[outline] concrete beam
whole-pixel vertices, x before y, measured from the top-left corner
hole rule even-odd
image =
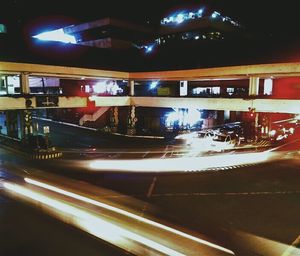
[[[87,107],[88,101],[89,100],[85,97],[59,97],[59,108],[76,108]]]
[[[172,108],[195,108],[213,110],[249,111],[249,107],[255,108],[256,112],[285,113],[300,114],[300,100],[274,99],[250,99],[208,98],[180,98],[158,97],[108,97],[106,96],[102,97],[94,96],[89,99],[95,102],[96,107],[128,106],[130,106]],[[59,97],[59,105],[55,107],[49,107],[52,108],[76,108],[87,107],[87,98],[83,97]],[[0,97],[0,110],[26,109],[26,98]],[[32,101],[32,108],[47,108],[47,106],[43,107],[36,107],[36,101],[35,96],[29,99]]]
[[[24,98],[5,97],[4,97],[0,97],[0,110],[13,110],[26,109],[26,99]],[[35,100],[33,96],[32,98],[28,98],[34,103],[33,105],[35,108]]]
[[[255,108],[256,112],[285,113],[300,114],[299,104],[300,106],[300,100],[262,99],[249,99],[206,98],[176,98],[154,97],[131,97],[131,104],[136,106],[149,107],[176,108],[195,108],[211,110],[220,110],[243,111],[248,111],[250,107]]]
[[[244,111],[248,111],[248,108],[251,104],[251,102],[240,99],[206,98],[180,98],[158,97],[132,97],[131,104],[138,106],[149,107],[177,108],[197,108],[201,109],[220,110],[229,110]]]
[[[0,62],[0,73],[11,74],[20,74],[21,72],[25,72],[30,75],[43,76],[61,77],[68,78],[79,78],[79,79],[83,77],[88,78],[105,78],[124,79],[128,79],[130,73],[124,72],[104,70],[91,69],[71,67],[61,66],[44,65],[36,64],[21,63],[5,62]]]
[[[153,79],[166,80],[188,80],[215,79],[230,78],[234,79],[239,78],[247,78],[251,76],[257,76],[262,78],[266,77],[287,76],[295,75],[293,76],[300,76],[300,63],[298,62],[296,63],[286,63],[268,64],[250,65],[238,66],[224,67],[210,68],[196,69],[184,70],[168,71],[146,72],[133,72],[129,74],[129,79],[138,80],[149,80]]]
[[[184,70],[147,72],[124,72],[104,70],[91,69],[71,67],[22,63],[4,62],[0,62],[0,73],[9,74],[19,74],[22,72],[27,72],[32,75],[72,78],[80,78],[84,77],[89,78],[102,78],[142,80],[178,80],[176,81],[185,80],[218,79],[240,79],[248,78],[251,76],[255,76],[263,78],[270,77],[300,76],[300,62],[292,63],[262,64],[225,67],[209,68]]]
[[[43,107],[37,107],[36,101],[36,97],[25,98],[21,97],[0,97],[0,110],[8,110],[29,109],[34,109],[55,108],[76,108],[87,107],[87,98],[83,97],[67,97],[62,96],[58,97],[58,106],[51,107],[47,106]],[[31,102],[31,106],[29,107],[26,106],[26,100],[30,100]]]

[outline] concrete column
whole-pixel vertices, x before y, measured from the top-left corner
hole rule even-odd
[[[188,81],[180,81],[180,90],[179,92],[180,96],[187,96],[188,94]]]
[[[129,85],[129,90],[130,88],[129,95],[131,96],[135,96],[135,84],[134,80],[130,80],[128,81]]]
[[[259,93],[259,77],[250,77],[249,82],[249,96],[257,96]]]
[[[20,124],[22,137],[21,138],[22,140],[26,140],[28,137],[28,136],[33,134],[34,133],[33,129],[32,112],[28,110],[25,110],[20,113]]]
[[[135,125],[137,121],[136,115],[135,112],[135,106],[131,106],[129,111],[128,122],[127,130],[127,134],[132,135],[136,134],[136,129]]]
[[[264,81],[263,95],[272,95],[273,93],[273,79],[269,78],[266,78]]]
[[[267,114],[265,114],[262,116],[261,125],[261,131],[260,129],[261,137],[264,138],[269,138],[270,136],[269,131],[270,133],[270,122],[269,118]]]
[[[21,73],[21,77],[20,75],[21,79],[20,78],[21,82],[21,93],[24,94],[30,94],[29,79],[29,75],[26,73]]]
[[[6,75],[5,77],[1,78],[1,82],[3,83],[3,87],[5,88],[6,92],[6,94],[9,94],[8,87],[8,79]]]
[[[256,112],[255,115],[254,128],[255,126],[255,141],[259,140],[258,139],[259,130],[258,132],[259,123],[258,120],[259,122],[259,113]]]
[[[113,107],[111,108],[110,109],[110,122],[111,132],[114,133],[118,131],[119,117],[119,108],[117,107]]]

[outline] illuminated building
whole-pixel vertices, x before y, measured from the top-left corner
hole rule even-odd
[[[64,33],[75,38],[75,43],[82,45],[96,47],[101,48],[124,49],[132,48],[133,47],[140,42],[146,39],[152,38],[153,34],[153,30],[150,28],[142,25],[138,25],[130,22],[116,19],[109,18],[105,18],[91,22],[75,25],[70,26],[63,28]]]
[[[237,32],[241,29],[241,25],[237,22],[233,20],[229,17],[221,15],[219,12],[205,8],[201,8],[197,10],[187,10],[171,14],[161,20],[161,25],[159,33],[160,37],[156,39],[156,42],[161,45],[170,43],[175,42],[177,43],[181,41],[199,41],[222,40],[229,37],[235,36]]]
[[[177,44],[181,42],[189,42],[218,41],[238,35],[242,28],[240,24],[229,17],[223,15],[217,11],[206,8],[201,8],[197,10],[187,10],[174,13],[162,19],[158,26],[151,26],[148,24],[135,24],[128,21],[111,18],[106,18],[80,24],[71,25],[57,30],[44,32],[33,37],[44,40],[48,38],[48,40],[65,42],[100,48],[121,49],[127,49],[134,48],[143,49],[148,54],[152,52],[157,46],[166,45],[174,43]]]

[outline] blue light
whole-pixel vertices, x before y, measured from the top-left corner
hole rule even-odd
[[[153,45],[149,46],[144,47],[146,48],[146,53],[148,53],[152,52],[153,49]]]
[[[214,19],[218,17],[219,15],[220,17],[220,13],[219,13],[215,11],[211,14],[212,19],[213,18]]]
[[[189,19],[194,19],[195,17],[195,13],[191,12],[189,14]]]
[[[168,23],[169,22],[174,22],[175,18],[174,16],[170,16],[169,19]]]
[[[75,37],[64,33],[63,29],[60,29],[56,30],[44,32],[40,34],[33,36],[33,38],[36,38],[40,40],[47,41],[55,41],[59,42],[76,44],[76,40]]]
[[[204,9],[202,8],[198,10],[198,15],[201,16],[202,16],[202,15],[204,11]]]
[[[152,81],[149,87],[150,90],[154,89],[158,86],[159,82],[160,81]]]
[[[147,54],[151,53],[154,49],[155,46],[156,48],[157,43],[152,43],[154,44],[148,45],[142,46],[142,47],[145,51],[146,55]]]
[[[184,14],[180,13],[176,16],[175,22],[176,20],[177,24],[179,24],[183,22],[184,22],[185,19]]]

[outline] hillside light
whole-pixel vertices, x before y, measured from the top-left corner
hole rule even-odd
[[[59,42],[76,44],[76,40],[74,36],[66,34],[65,34],[63,29],[59,29],[57,30],[49,31],[41,33],[37,35],[33,36],[33,38],[36,38],[40,40],[47,41],[55,41]]]
[[[184,14],[181,13],[177,15],[175,20],[177,24],[179,24],[183,22],[184,20]]]

